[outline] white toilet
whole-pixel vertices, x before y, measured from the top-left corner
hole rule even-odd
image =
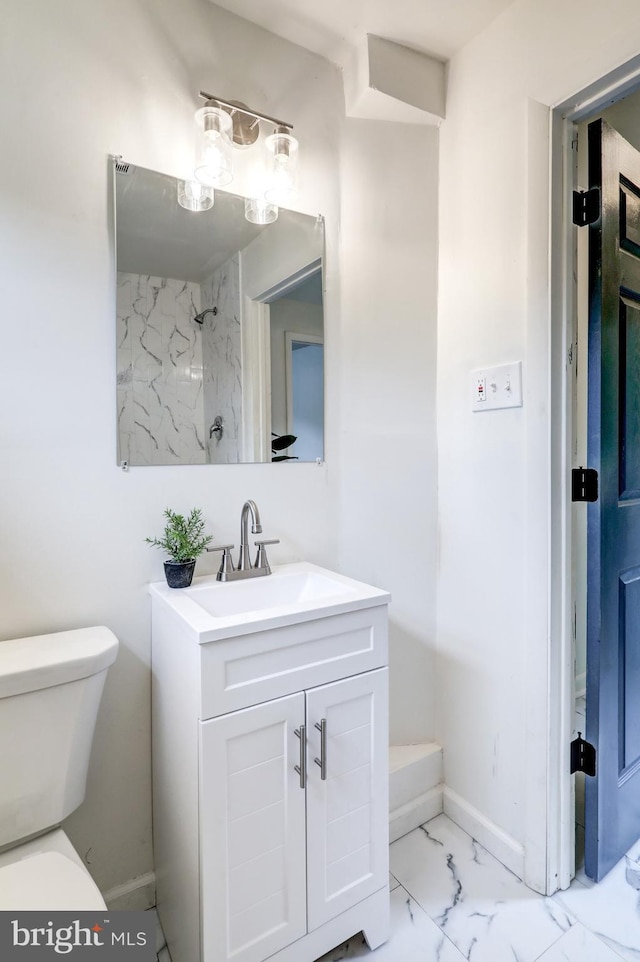
[[[108,668],[115,661],[119,641],[106,627],[94,627],[0,642],[0,910],[80,911],[106,908],[100,892],[65,833],[58,826],[84,799],[88,766],[97,713]]]

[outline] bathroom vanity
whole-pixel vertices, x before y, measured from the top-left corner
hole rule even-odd
[[[307,563],[274,567],[272,576],[225,585],[210,577],[196,579],[190,589],[172,590],[163,584],[151,585],[153,620],[153,821],[158,910],[173,962],[310,962],[362,930],[371,949],[388,939],[389,917],[388,866],[388,690],[387,617],[388,593]]]

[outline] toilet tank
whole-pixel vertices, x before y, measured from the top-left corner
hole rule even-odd
[[[118,640],[107,627],[92,627],[0,642],[0,847],[44,831],[60,822],[80,805],[84,798],[89,760],[96,718],[108,667],[114,662],[118,647]]]

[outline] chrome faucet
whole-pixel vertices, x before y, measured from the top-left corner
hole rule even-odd
[[[244,503],[241,514],[241,530],[240,551],[238,563],[238,570],[244,571],[248,570],[252,567],[249,555],[248,532],[248,518],[250,513],[252,518],[252,533],[262,533],[262,527],[259,510],[256,504],[253,500],[249,500]]]
[[[250,553],[248,525],[250,514],[252,521],[251,533],[262,533],[262,526],[259,510],[254,500],[248,500],[243,505],[241,515],[241,531],[240,550],[237,569],[234,565],[230,553],[235,545],[223,545],[207,548],[207,551],[223,551],[220,568],[216,577],[218,581],[230,581],[267,575],[272,572],[267,558],[265,545],[280,543],[278,539],[256,541],[254,545],[258,548],[255,563],[251,564]]]

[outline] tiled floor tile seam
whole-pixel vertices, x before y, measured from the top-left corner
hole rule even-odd
[[[438,928],[443,935],[456,951],[464,957],[458,947],[448,935],[443,926],[439,924],[438,920],[432,916],[416,897],[411,892],[403,882],[399,879],[399,886],[407,896],[411,899]]]
[[[624,946],[598,931],[584,919],[578,919],[578,923],[580,924],[619,958],[626,961],[628,957],[625,953]],[[585,882],[576,877],[571,882],[571,889],[577,887],[580,889],[586,890],[596,887],[597,883],[585,878]],[[570,913],[562,902],[562,896],[565,891],[569,891],[569,889],[564,890],[560,890],[550,897],[559,904],[568,917],[572,917]],[[615,947],[620,945],[620,950]]]
[[[615,945],[619,945],[619,943],[615,943],[615,940],[610,939],[595,931],[582,921],[583,927],[587,929],[594,938],[595,938],[615,955],[622,960],[626,960],[627,956],[617,949],[616,949]]]
[[[586,923],[583,920],[580,924],[589,931],[591,935],[622,960],[626,960],[628,957],[625,953],[625,947],[621,945],[613,939],[607,937],[592,928]],[[615,947],[620,945],[620,950]]]
[[[557,938],[552,941],[532,962],[537,962],[541,959],[556,945],[566,936],[569,929],[560,932]],[[578,924],[578,920],[574,920],[571,924],[571,926]],[[568,912],[566,917],[571,918]]]
[[[566,962],[589,962],[590,959],[594,959],[593,950],[594,945],[598,946],[597,958],[602,962],[613,962],[620,959],[628,961],[628,956],[618,954],[606,938],[597,937],[583,922],[579,922],[568,930],[534,962],[552,962],[560,962],[561,957]],[[578,939],[572,938],[577,933]],[[560,947],[560,954],[555,950]],[[589,937],[586,943],[584,936]]]
[[[458,947],[447,934],[441,925],[430,915],[419,901],[406,887],[401,881],[394,891],[396,891],[399,887],[407,897],[407,901],[412,900],[421,910],[437,927],[449,945],[450,949],[454,950],[460,957],[463,961],[465,957]]]
[[[549,896],[539,895],[543,903],[553,903],[561,909],[564,914],[569,925],[567,929],[559,931],[557,937],[550,942],[531,962],[539,962],[549,950],[553,948],[567,933],[573,926],[579,923],[578,919],[570,913],[562,903],[555,901],[554,896]],[[530,891],[536,891],[531,888]]]

